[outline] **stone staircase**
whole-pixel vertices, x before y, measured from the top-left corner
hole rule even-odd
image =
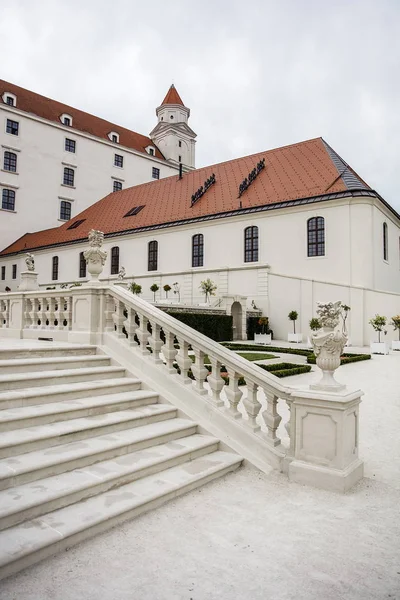
[[[41,348],[36,343],[34,349],[0,349],[0,579],[42,559],[178,496],[239,467],[242,459],[238,455],[219,450],[219,439],[199,433],[196,423],[180,416],[172,405],[159,402],[158,394],[144,388],[140,380],[127,374],[124,368],[111,363],[110,357],[97,353],[96,346],[48,345]]]

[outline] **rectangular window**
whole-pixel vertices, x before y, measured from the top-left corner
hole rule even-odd
[[[1,279],[4,280],[5,280],[6,276],[6,268],[7,267],[3,266],[1,268]]]
[[[179,143],[178,144],[180,148],[182,145],[182,143],[179,139]]]
[[[114,165],[121,168],[123,167],[123,156],[116,154],[115,153],[114,160]]]
[[[86,261],[84,257],[84,253],[82,251],[79,255],[79,277],[82,278],[86,277]]]
[[[155,167],[154,167],[152,169],[152,178],[157,179],[159,179],[160,175],[160,169]]]
[[[5,150],[4,157],[4,170],[12,172],[16,172],[17,170],[17,154],[12,152],[6,151]]]
[[[66,138],[65,141],[65,151],[72,152],[70,153],[75,153],[76,151],[76,142],[77,141]]]
[[[68,117],[64,117],[63,122],[64,125],[69,126],[71,125],[71,119]]]
[[[119,247],[113,247],[111,250],[111,274],[118,274],[119,270]]]
[[[53,256],[52,259],[52,280],[54,281],[58,280],[58,272],[59,260],[58,256]]]
[[[127,212],[124,216],[124,217],[128,217],[137,215],[144,207],[144,205],[140,206],[134,207]]]
[[[71,224],[67,229],[69,230],[78,228],[86,219],[79,219]]]
[[[14,211],[15,209],[15,191],[13,190],[7,189],[3,189],[2,192],[2,209]]]
[[[13,120],[9,119],[7,119],[6,126],[6,133],[8,133],[14,135],[18,135],[19,129],[19,123]]]
[[[113,181],[113,190],[114,192],[123,190],[122,189],[122,183],[119,181]]]
[[[111,137],[111,141],[114,143],[118,143],[118,140],[117,135],[113,134]]]
[[[204,262],[204,239],[203,234],[197,234],[192,237],[192,267],[202,267]]]
[[[183,162],[182,161],[182,158],[180,154],[178,158],[179,159],[179,163]]]
[[[17,266],[18,265],[14,264],[12,266],[12,278],[14,281],[17,277]]]
[[[158,242],[156,241],[151,241],[148,245],[148,271],[156,271],[158,267]]]
[[[74,186],[74,170],[70,168],[65,167],[64,169],[63,184],[69,186]]]
[[[71,216],[71,202],[65,201],[61,201],[60,206],[60,215],[59,219],[67,221],[70,220]]]
[[[14,98],[10,96],[6,96],[6,104],[10,106],[14,106]]]

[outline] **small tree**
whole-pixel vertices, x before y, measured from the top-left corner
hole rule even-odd
[[[155,283],[150,286],[150,289],[153,293],[153,300],[155,303],[156,297],[156,293],[159,289],[159,286]]]
[[[293,323],[294,332],[293,330],[294,335],[296,333],[295,328],[295,323],[298,318],[298,312],[293,310],[288,315],[288,319],[292,321]]]
[[[383,331],[387,321],[386,317],[376,314],[374,318],[370,319],[369,323],[373,328],[374,330],[378,332],[378,341],[380,344],[381,340],[380,336],[382,331]],[[388,332],[384,331],[385,335]]]
[[[213,281],[208,278],[208,279],[205,280],[201,282],[199,287],[201,290],[205,295],[205,302],[207,303],[209,295],[210,296],[216,295],[215,294],[216,289],[217,291],[217,286]]]
[[[341,306],[342,312],[343,326],[342,330],[344,334],[345,333],[347,332],[346,321],[348,317],[348,314],[351,309],[351,307],[345,304],[342,304]]]
[[[142,293],[142,286],[138,284],[133,281],[128,288],[133,294],[138,295]]]
[[[164,290],[166,295],[166,298],[168,298],[168,292],[172,289],[170,285],[166,284],[163,287]]]
[[[261,327],[261,332],[262,334],[266,333],[266,329],[268,332],[269,321],[268,317],[260,317],[258,321],[258,325]]]
[[[395,331],[398,330],[399,340],[400,342],[400,313],[399,315],[393,316],[391,322],[391,324]]]
[[[320,319],[313,317],[309,322],[309,326],[312,331],[316,331],[320,329],[321,328],[321,324],[319,320]]]

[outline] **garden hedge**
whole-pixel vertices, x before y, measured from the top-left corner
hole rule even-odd
[[[166,312],[173,317],[203,334],[216,341],[232,340],[232,316],[226,315],[216,315],[201,313],[180,312],[171,310],[166,310]]]
[[[316,364],[316,358],[312,350],[294,348],[282,347],[265,346],[246,344],[233,344],[228,342],[226,343],[222,343],[222,345],[233,351],[254,350],[260,351],[267,350],[270,352],[286,353],[296,355],[301,355],[306,357],[309,364]],[[343,353],[341,357],[341,365],[371,359],[371,354],[363,354]]]
[[[311,369],[311,365],[300,365],[293,363],[278,363],[273,365],[257,365],[261,368],[280,378],[309,372]]]

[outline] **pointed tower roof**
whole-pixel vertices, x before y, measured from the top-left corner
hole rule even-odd
[[[167,93],[162,103],[161,102],[161,106],[171,104],[176,105],[178,104],[184,106],[184,104],[177,91],[174,85],[175,84],[172,84]]]

